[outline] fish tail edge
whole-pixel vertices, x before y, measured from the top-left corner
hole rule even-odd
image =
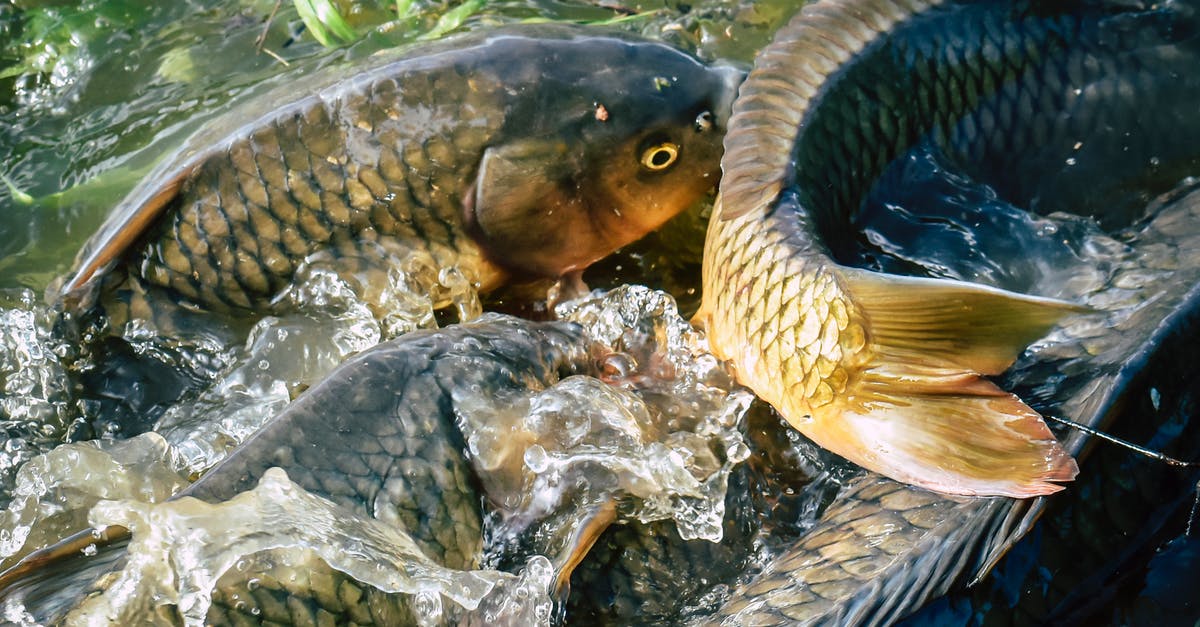
[[[847,395],[837,405],[836,416],[827,410],[814,412],[812,429],[818,432],[817,442],[863,466],[898,480],[944,493],[975,496],[1031,497],[1056,492],[1076,476],[1079,468],[1036,411],[983,376],[1005,371],[1028,345],[1069,315],[1091,311],[1086,307],[1058,300],[1025,295],[958,281],[895,276],[842,268],[841,282],[867,321],[867,357]]]

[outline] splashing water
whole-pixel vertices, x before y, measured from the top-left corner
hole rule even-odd
[[[552,554],[570,547],[569,532],[587,526],[591,518],[609,503],[617,503],[617,517],[650,522],[672,518],[682,538],[721,541],[727,482],[730,469],[750,454],[736,427],[753,398],[745,391],[736,391],[728,376],[702,347],[699,336],[678,314],[671,296],[639,286],[627,286],[564,304],[558,309],[561,318],[581,324],[594,340],[600,378],[582,375],[568,377],[540,392],[496,399],[477,396],[470,391],[454,395],[460,427],[489,499],[498,509],[499,521],[491,531],[493,544],[507,548],[522,534],[531,534],[534,548]]]
[[[22,464],[36,455],[50,449],[61,437],[81,409],[70,395],[70,384],[63,361],[70,351],[64,342],[55,338],[52,331],[53,318],[49,311],[38,303],[31,289],[0,290],[0,426],[6,437],[0,448],[0,504],[6,504],[14,486],[14,473]]]
[[[186,472],[198,474],[210,468],[292,400],[301,391],[319,381],[350,356],[386,340],[420,329],[436,327],[435,306],[452,305],[463,322],[479,316],[482,310],[476,289],[457,268],[437,268],[428,253],[420,252],[395,259],[386,271],[356,275],[348,279],[319,258],[301,268],[295,283],[281,294],[278,301],[293,313],[264,318],[255,325],[230,368],[191,401],[174,406],[163,415],[155,428],[180,450]]]
[[[539,520],[552,520],[554,529],[537,529],[529,546],[544,548],[550,555],[529,551],[507,558],[516,575],[495,570],[457,571],[437,566],[419,551],[401,527],[358,516],[296,486],[278,468],[267,472],[255,489],[215,506],[191,498],[158,502],[184,485],[183,476],[196,468],[195,445],[186,441],[181,429],[103,445],[68,445],[29,465],[30,497],[7,515],[19,517],[32,549],[59,535],[90,510],[90,525],[124,525],[134,532],[123,571],[105,579],[104,593],[90,597],[68,616],[69,625],[161,617],[164,604],[176,606],[184,623],[201,624],[216,602],[237,604],[236,585],[279,585],[283,590],[315,588],[323,579],[312,573],[336,571],[395,602],[420,624],[549,624],[553,606],[550,595],[563,531],[584,524],[598,502],[618,501],[620,516],[647,521],[674,519],[683,537],[720,541],[728,473],[749,454],[737,428],[752,397],[735,388],[676,310],[670,295],[630,286],[572,302],[559,309],[564,318],[582,325],[591,339],[599,378],[577,375],[511,398],[495,398],[471,389],[452,390],[469,458],[483,479],[487,495],[506,521],[493,536],[494,552],[510,548],[509,536],[527,532]],[[294,336],[333,337],[315,332],[317,320],[298,316],[264,320],[251,336],[246,353],[269,356],[269,363],[334,362],[336,353],[290,353]],[[215,405],[210,411],[193,413],[192,435],[217,434],[231,428]],[[107,491],[94,482],[110,483],[115,471],[129,479]],[[249,389],[254,362],[247,361],[241,384]],[[289,391],[276,385],[268,389],[284,403]],[[277,369],[272,372],[301,378],[311,374]],[[22,608],[10,604],[5,611],[20,618]],[[68,489],[79,493],[70,500],[56,497]],[[341,346],[356,349],[362,344],[342,338]]]
[[[173,469],[178,465],[176,452],[157,433],[148,433],[123,441],[94,441],[64,444],[26,463],[17,473],[11,501],[7,509],[0,513],[0,565],[6,565],[27,552],[23,548],[45,546],[87,525],[86,513],[100,500],[125,499],[143,503],[162,502],[189,483]]]
[[[281,469],[269,468],[255,489],[242,493],[226,502],[213,505],[188,497],[158,505],[127,502],[101,502],[88,517],[94,526],[121,525],[134,531],[127,564],[105,593],[86,599],[65,621],[68,625],[107,624],[132,624],[165,602],[176,605],[187,625],[203,625],[212,601],[211,594],[220,575],[231,569],[243,557],[274,549],[304,549],[357,580],[388,593],[439,594],[467,609],[474,609],[499,580],[511,576],[499,573],[457,571],[434,564],[400,528],[349,514],[343,509],[294,485]],[[305,562],[293,552],[283,562],[302,572]]]

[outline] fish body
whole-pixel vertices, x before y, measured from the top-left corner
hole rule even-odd
[[[1187,568],[1189,529],[1195,525],[1198,469],[1172,465],[1108,443],[1094,442],[1081,455],[1080,489],[1017,512],[1039,521],[1018,544],[1011,536],[1006,544],[1014,546],[990,573],[991,583],[959,590],[915,615],[909,625],[944,624],[947,612],[971,614],[970,624],[1009,625],[1046,624],[1161,624],[1169,620],[1192,625],[1200,615],[1191,593],[1196,584],[1185,576],[1160,576],[1155,569]],[[1200,453],[1200,430],[1195,429],[1198,385],[1195,345],[1200,329],[1200,284],[1196,283],[1196,262],[1200,255],[1200,193],[1194,192],[1180,204],[1188,204],[1187,223],[1177,219],[1168,223],[1170,247],[1189,262],[1179,278],[1160,288],[1159,303],[1143,310],[1117,328],[1126,336],[1145,337],[1142,343],[1108,342],[1109,354],[1090,365],[1101,386],[1085,386],[1075,399],[1094,408],[1087,422],[1115,436],[1181,460],[1194,461]]]
[[[57,294],[68,309],[83,310],[95,302],[98,291],[127,279],[205,310],[265,312],[303,264],[321,261],[347,276],[383,269],[412,251],[428,253],[438,267],[458,267],[475,285],[489,289],[508,277],[555,277],[581,269],[620,246],[633,241],[699,199],[715,183],[726,112],[741,74],[731,68],[711,68],[668,46],[620,34],[566,26],[535,25],[500,29],[371,59],[358,66],[330,68],[253,98],[204,126],[130,192],[79,255],[75,269]]]
[[[983,377],[1002,373],[1026,347],[1068,315],[1088,310],[1068,303],[961,282],[879,274],[839,265],[829,251],[887,164],[922,142],[931,142],[986,184],[990,167],[1000,167],[996,185],[1016,202],[1054,204],[1034,191],[1071,178],[1072,150],[1079,150],[1089,172],[1114,172],[1158,150],[1174,163],[1196,166],[1196,148],[1164,140],[1197,125],[1186,91],[1162,90],[1163,78],[1186,68],[1194,42],[1194,10],[1172,6],[1145,8],[1102,2],[856,2],[828,0],[805,6],[760,55],[736,102],[722,162],[723,181],[705,245],[703,304],[696,320],[707,327],[713,353],[730,361],[740,381],[774,406],[793,426],[825,448],[894,479],[947,493],[1025,497],[1054,492],[1078,470],[1035,411]],[[1089,183],[1091,191],[1120,189],[1131,181],[1119,174]],[[1161,121],[1136,115],[1142,107],[1163,106]],[[1000,166],[1028,159],[1034,166],[1010,171]],[[1032,180],[1020,191],[1005,182]],[[1158,89],[1139,93],[1142,82]]]
[[[340,509],[405,531],[423,555],[440,567],[458,570],[478,569],[483,556],[483,486],[478,473],[466,456],[467,446],[456,419],[506,394],[539,391],[570,375],[593,369],[592,343],[579,325],[563,322],[531,322],[493,314],[472,323],[407,334],[356,355],[273,418],[228,457],[173,499],[189,497],[217,505],[255,487],[271,469],[283,469],[289,480],[311,495],[329,500]],[[289,564],[279,573],[222,577],[217,583],[204,624],[233,625],[331,620],[381,625],[413,623],[407,595],[388,594],[316,561],[301,567],[305,576],[287,575]],[[19,600],[39,622],[57,621],[90,590],[104,589],[110,579],[100,577],[120,564],[127,542],[103,543],[86,531],[18,563],[0,576],[0,596],[10,602]],[[79,552],[78,544],[100,544],[99,551]]]

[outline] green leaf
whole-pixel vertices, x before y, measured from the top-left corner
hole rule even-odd
[[[358,38],[358,34],[342,17],[330,0],[294,0],[294,4],[301,19],[314,38],[325,47],[335,47],[333,36],[344,42],[352,42]]]
[[[487,3],[483,0],[469,0],[446,12],[430,30],[422,35],[417,39],[424,40],[437,39],[442,37],[448,33],[457,29],[471,16],[478,12]]]

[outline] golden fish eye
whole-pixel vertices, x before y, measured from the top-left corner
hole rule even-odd
[[[647,148],[642,154],[641,159],[642,166],[652,171],[661,171],[670,167],[678,159],[679,148],[676,144],[669,142],[663,142]]]

